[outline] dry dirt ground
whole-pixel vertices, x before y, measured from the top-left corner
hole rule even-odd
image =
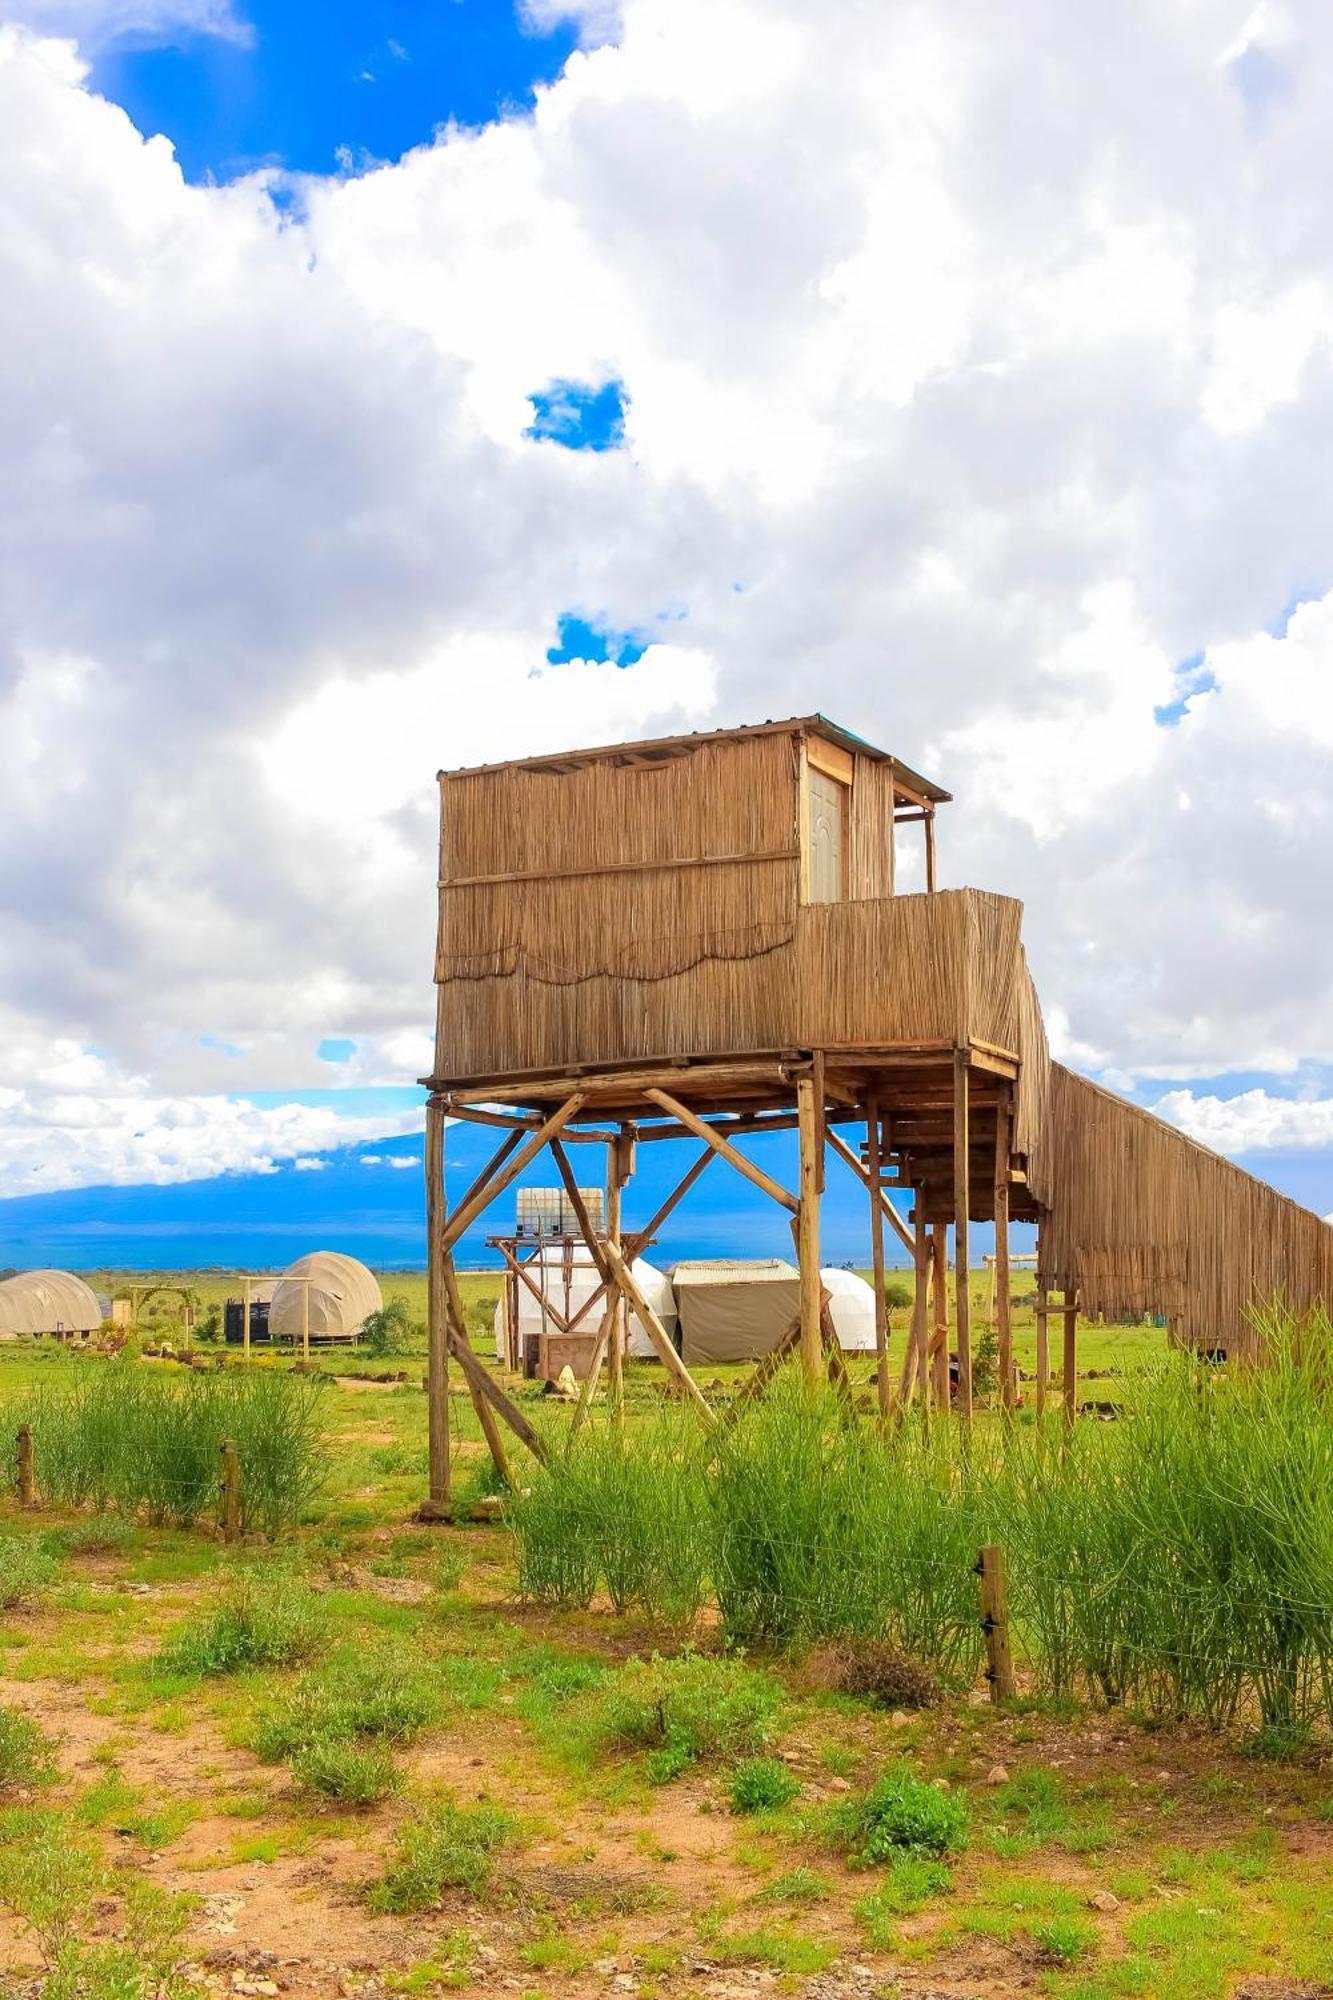
[[[1122,1714],[996,1713],[979,1698],[908,1715],[823,1692],[799,1663],[765,1663],[786,1688],[773,1748],[801,1788],[783,1808],[746,1817],[732,1810],[728,1767],[700,1762],[669,1783],[650,1785],[641,1753],[590,1748],[575,1719],[599,1699],[595,1690],[566,1708],[533,1705],[543,1661],[618,1663],[655,1643],[606,1612],[541,1614],[515,1603],[504,1531],[375,1528],[354,1546],[304,1548],[299,1561],[327,1610],[326,1646],[393,1652],[444,1675],[437,1719],[397,1752],[403,1788],[368,1809],[335,1806],[300,1789],[287,1764],[262,1762],[246,1744],[256,1717],[280,1700],[303,1668],[199,1677],[164,1676],[152,1662],[165,1637],[211,1612],[234,1561],[201,1538],[140,1532],[112,1553],[71,1557],[39,1603],[0,1620],[0,1706],[33,1718],[56,1746],[57,1779],[0,1803],[60,1813],[72,1839],[192,1902],[183,1975],[215,1994],[318,1996],[465,1991],[527,1995],[753,1996],[771,1988],[822,1999],[981,2000],[1046,1992],[1087,2000],[1142,1993],[1178,2000],[1279,2000],[1333,1992],[1333,1788],[1317,1754],[1298,1764],[1261,1763],[1213,1733],[1148,1730]],[[926,1895],[886,1896],[884,1871],[852,1869],[827,1840],[827,1811],[899,1759],[968,1800],[969,1844]],[[478,1894],[452,1887],[418,1915],[376,1914],[366,1898],[423,1799],[501,1805],[517,1823]],[[40,1992],[41,1955],[31,1926],[0,1917],[0,1993]],[[115,1935],[123,1916],[114,1891],[86,1919],[88,1937]],[[274,1573],[274,1554],[250,1552],[256,1574]]]

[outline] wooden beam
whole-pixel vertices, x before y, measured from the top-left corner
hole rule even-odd
[[[797,1058],[747,1062],[705,1063],[634,1070],[622,1072],[595,1070],[554,1076],[539,1076],[522,1081],[500,1080],[448,1091],[449,1107],[478,1103],[484,1105],[526,1100],[536,1095],[566,1098],[578,1092],[583,1098],[612,1095],[639,1096],[654,1087],[677,1088],[701,1085],[714,1095],[736,1085],[769,1085],[776,1088],[787,1084]]]
[[[956,1317],[958,1332],[959,1383],[959,1408],[965,1422],[970,1422],[973,1408],[969,1280],[969,1212],[970,1206],[968,1101],[969,1079],[967,1052],[959,1048],[954,1059],[954,1200]]]
[[[768,850],[691,856],[666,860],[658,858],[608,862],[561,869],[537,869],[443,879],[438,884],[441,891],[489,887],[521,883],[540,883],[649,872],[669,872],[725,866],[789,863],[797,857],[796,847],[789,847]]]
[[[1036,1288],[1034,1309],[1036,1332],[1036,1388],[1035,1405],[1037,1417],[1041,1418],[1045,1412],[1049,1374],[1049,1313],[1047,1288],[1039,1280]]]
[[[428,1345],[427,1368],[428,1416],[428,1497],[425,1512],[429,1518],[445,1518],[449,1512],[451,1476],[448,1407],[448,1306],[441,1241],[444,1227],[444,1109],[439,1097],[433,1096],[427,1102],[425,1133],[426,1218],[428,1257]]]
[[[867,1169],[837,1132],[829,1131],[826,1135],[828,1144],[868,1189],[870,1184]],[[881,1186],[879,1193],[879,1202],[884,1216],[890,1223],[902,1244],[910,1253],[915,1254],[914,1238]]]
[[[613,1428],[623,1434],[625,1418],[624,1399],[624,1379],[626,1346],[626,1321],[624,1304],[617,1288],[608,1293],[609,1346],[609,1396]],[[608,1241],[620,1251],[622,1226],[622,1194],[632,1172],[634,1149],[632,1136],[625,1134],[608,1149],[606,1203]]]
[[[937,886],[937,878],[935,824],[935,813],[933,807],[928,812],[924,820],[926,893],[935,893]]]
[[[1005,1411],[1012,1411],[1015,1399],[1013,1359],[1009,1246],[1009,1166],[1012,1118],[1010,1097],[1007,1092],[1005,1098],[997,1104],[993,1195],[995,1238],[995,1253],[991,1269],[995,1295],[995,1313],[1002,1406]]]
[[[508,1115],[483,1109],[478,1106],[452,1103],[447,1114],[452,1118],[475,1124],[511,1131],[521,1135],[538,1129],[542,1121],[539,1115]],[[599,1143],[614,1142],[618,1133],[584,1127],[567,1128],[567,1138],[582,1143]]]
[[[772,1198],[794,1213],[799,1205],[789,1192],[737,1149],[713,1127],[686,1106],[661,1089],[650,1088],[643,1094],[674,1117],[691,1132],[702,1140],[735,1169]]]
[[[483,1387],[476,1376],[485,1372],[472,1354],[466,1332],[465,1315],[451,1252],[442,1254],[441,1263],[448,1310],[448,1337],[450,1350],[458,1353],[473,1405],[493,1462],[502,1482],[512,1490],[517,1486],[496,1418],[486,1399]]]
[[[1065,1424],[1072,1427],[1077,1413],[1077,1293],[1067,1288],[1064,1293],[1063,1326],[1063,1399]]]
[[[619,1250],[609,1244],[604,1247],[613,1277],[629,1301],[660,1358],[707,1425],[711,1427],[715,1420],[711,1409],[676,1350],[660,1319],[644,1295]]]
[[[582,1094],[574,1093],[531,1136],[526,1144],[485,1184],[477,1185],[452,1216],[442,1232],[441,1247],[449,1252],[479,1214],[508,1187],[577,1112],[584,1101]],[[511,1135],[495,1158],[500,1159],[510,1148],[511,1141],[520,1135]]]
[[[931,1343],[935,1407],[948,1411],[951,1406],[951,1390],[949,1364],[949,1329],[947,1283],[947,1250],[946,1233],[943,1224],[936,1222],[930,1230],[931,1245],[933,1329]]]
[[[800,1119],[800,1195],[794,1224],[800,1281],[801,1337],[802,1369],[808,1389],[815,1389],[821,1376],[821,1348],[820,1325],[821,1298],[818,1169],[818,1117],[812,1078],[804,1076],[797,1080],[797,1106]]]
[[[892,1400],[889,1376],[887,1306],[885,1295],[885,1275],[882,1190],[880,1185],[881,1165],[881,1129],[878,1097],[872,1094],[867,1107],[869,1163],[866,1178],[870,1199],[872,1270],[874,1303],[877,1396],[881,1423],[886,1426],[890,1416]]]
[[[527,1260],[519,1260],[505,1241],[498,1241],[497,1246],[511,1271],[526,1287],[542,1308],[544,1313],[552,1319],[562,1334],[567,1334],[572,1330],[570,1324],[554,1303],[543,1285],[539,1285],[530,1273]],[[544,1280],[546,1273],[546,1267],[544,1263],[540,1266]]]
[[[915,1369],[920,1379],[923,1407],[928,1423],[931,1395],[927,1326],[927,1290],[930,1252],[922,1203],[918,1201],[914,1206],[914,1282],[910,1345],[915,1358]]]

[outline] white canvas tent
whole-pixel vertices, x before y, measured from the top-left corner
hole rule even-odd
[[[756,1359],[771,1351],[790,1329],[799,1312],[799,1274],[795,1266],[781,1259],[677,1264],[673,1277],[681,1330],[681,1352],[686,1364]],[[854,1272],[833,1268],[821,1271],[821,1281],[830,1295],[830,1312],[841,1349],[851,1352],[874,1351],[874,1298],[871,1286]]]
[[[21,1334],[86,1333],[100,1329],[103,1319],[102,1307],[92,1289],[74,1273],[40,1268],[0,1281],[0,1338],[14,1338]]]
[[[585,1245],[575,1245],[567,1262],[563,1246],[547,1246],[522,1261],[547,1301],[564,1317],[567,1299],[570,1316],[594,1294],[601,1281]],[[670,1279],[643,1258],[634,1260],[632,1271],[647,1300],[674,1338],[677,1310]],[[517,1284],[518,1342],[535,1341],[544,1328],[542,1303],[525,1284]],[[655,1351],[636,1314],[630,1313],[628,1350],[631,1357],[652,1358]],[[505,1361],[509,1351],[505,1293],[501,1295],[494,1318],[496,1360]],[[603,1311],[599,1303],[580,1324],[580,1330],[594,1335],[601,1326]],[[547,1315],[548,1330],[557,1330]]]
[[[303,1333],[306,1291],[309,1295],[309,1331],[312,1341],[350,1341],[356,1339],[367,1316],[383,1307],[382,1291],[372,1272],[357,1260],[338,1252],[316,1251],[293,1262],[273,1287],[269,1312],[270,1338],[300,1342]],[[308,1285],[283,1279],[309,1278]]]

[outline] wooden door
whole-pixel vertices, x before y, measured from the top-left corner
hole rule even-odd
[[[846,892],[846,813],[847,787],[822,771],[812,768],[808,772],[809,794],[809,901],[816,903],[843,900]]]

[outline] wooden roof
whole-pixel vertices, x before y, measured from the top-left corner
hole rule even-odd
[[[851,752],[891,765],[901,774],[904,786],[934,804],[950,802],[953,795],[897,758],[819,714],[815,714],[730,728],[624,743],[615,743],[438,772],[440,778],[464,777],[505,769],[544,771],[554,774],[596,762],[639,763],[682,753],[701,744],[744,740],[754,736],[816,734]]]

